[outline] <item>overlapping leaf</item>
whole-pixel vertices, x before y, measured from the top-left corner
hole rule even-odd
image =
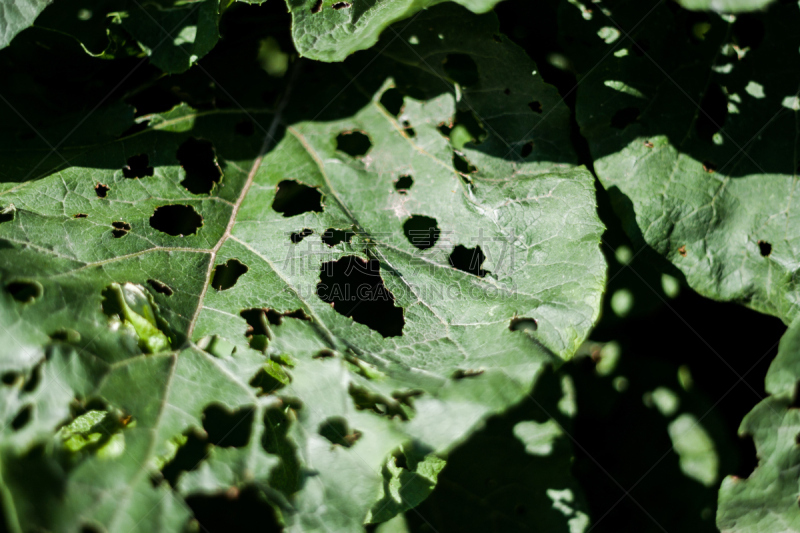
[[[331,0],[286,0],[293,17],[293,37],[297,48],[301,55],[323,61],[341,61],[354,52],[369,48],[378,42],[380,34],[394,23],[415,15],[419,12],[447,0],[354,0],[350,2]],[[452,0],[477,13],[483,13],[488,11],[500,0]],[[399,29],[390,30],[392,38]]]
[[[532,395],[503,416],[490,419],[485,426],[448,457],[448,464],[439,476],[439,483],[431,496],[416,509],[407,513],[406,518],[413,531],[512,532],[523,532],[539,529],[556,532],[580,533],[589,529],[589,519],[581,490],[570,474],[573,461],[570,438],[573,418],[576,412],[574,385],[569,375],[548,373],[539,380]]]
[[[758,404],[744,419],[739,429],[740,435],[753,437],[759,462],[755,470],[745,480],[731,475],[725,479],[720,489],[717,525],[722,532],[751,532],[768,533],[800,530],[800,510],[797,499],[797,488],[800,481],[800,458],[797,441],[800,430],[800,419],[796,405],[796,384],[800,377],[800,326],[795,322],[782,338],[777,356],[770,367],[766,379],[766,389],[769,396]]]
[[[6,47],[17,34],[31,25],[35,19],[53,0],[15,0],[11,2],[3,3],[0,7],[0,48]]]
[[[577,119],[589,142],[598,175],[638,246],[648,244],[682,271],[691,287],[709,298],[738,301],[789,322],[797,315],[797,204],[794,193],[797,171],[798,78],[794,73],[800,63],[795,27],[800,19],[797,4],[774,5],[768,13],[727,17],[695,14],[661,5],[655,7],[609,2],[587,20],[571,5],[564,9],[564,21],[576,37],[569,46],[582,78],[578,96]]]
[[[775,0],[679,0],[679,4],[688,9],[695,10],[711,10],[723,13],[731,13],[753,11],[764,9]]]
[[[249,438],[244,446],[212,449],[210,456],[177,481],[179,494],[213,494],[254,485],[265,491],[289,530],[358,531],[365,520],[382,519],[418,502],[432,486],[433,472],[425,469],[488,416],[519,401],[546,363],[571,356],[596,318],[604,275],[591,175],[576,165],[568,141],[568,111],[522,51],[498,37],[492,16],[473,16],[461,8],[440,6],[389,38],[382,55],[357,57],[340,67],[299,63],[287,78],[277,108],[195,110],[183,105],[168,113],[141,118],[140,132],[101,145],[65,145],[53,173],[43,179],[18,183],[6,177],[0,193],[3,297],[3,369],[8,376],[2,475],[12,494],[2,500],[13,527],[175,530],[189,516],[178,495],[161,480],[158,469],[177,458],[176,447],[205,422],[210,404],[249,415]],[[359,295],[368,313],[346,310],[346,300],[316,295],[331,262],[339,289],[356,290],[352,269],[361,269],[367,285],[383,294],[383,309],[370,308],[379,298]],[[108,422],[81,433],[80,439],[106,452],[74,451],[54,430],[98,400]],[[405,454],[411,469],[390,474],[419,483],[418,495],[398,496],[384,470],[396,454]],[[35,158],[54,151],[30,148],[15,173],[27,180]],[[35,500],[28,467],[42,471],[48,489]],[[454,268],[457,245],[470,252],[478,264]],[[421,246],[408,221],[437,224],[421,232],[432,246]],[[36,442],[47,442],[43,456],[26,452]]]

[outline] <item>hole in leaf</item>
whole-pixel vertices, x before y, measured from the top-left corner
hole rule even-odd
[[[223,174],[217,162],[214,148],[211,142],[190,138],[178,147],[176,155],[178,160],[185,171],[186,177],[181,183],[187,190],[194,194],[209,194],[220,180]]]
[[[318,13],[322,10],[323,0],[317,0],[317,1],[314,5],[311,10],[312,13]]]
[[[323,212],[322,195],[316,187],[311,187],[293,180],[284,180],[278,184],[276,194],[272,206],[275,211],[282,213],[284,217],[290,217],[309,212]]]
[[[306,228],[299,232],[294,232],[290,234],[290,241],[294,244],[300,243],[304,238],[313,234],[313,230]]]
[[[68,328],[61,328],[50,334],[50,338],[56,341],[70,343],[74,344],[80,342],[81,337],[80,333],[72,329]]]
[[[269,503],[262,492],[253,487],[245,487],[241,491],[232,486],[230,491],[216,496],[198,495],[188,496],[185,501],[191,510],[195,520],[194,529],[207,533],[227,533],[231,532],[244,533],[279,533],[283,531],[283,527],[279,525],[274,508]],[[191,522],[186,529],[192,530]]]
[[[458,380],[476,377],[482,375],[484,372],[484,370],[471,370],[473,369],[463,370],[459,369],[454,372],[451,379]]]
[[[413,184],[413,178],[409,175],[402,175],[395,183],[395,190],[401,194],[406,194]]]
[[[538,114],[542,114],[543,110],[541,102],[537,101],[533,101],[528,104],[528,105],[530,109],[534,112]]]
[[[511,90],[508,88],[507,88],[502,92],[507,96],[511,94]]]
[[[403,107],[404,101],[402,93],[397,88],[390,88],[383,93],[380,99],[381,105],[392,115],[396,117],[400,115]]]
[[[404,234],[412,245],[421,250],[432,248],[438,240],[440,235],[440,231],[437,221],[433,218],[422,215],[413,215],[403,224]]]
[[[351,4],[347,2],[338,2],[332,5],[333,9],[337,10],[351,7]]]
[[[26,382],[23,388],[23,392],[31,392],[35,390],[41,381],[41,363],[36,366],[33,369],[30,376]]]
[[[424,391],[412,389],[412,390],[398,391],[392,392],[392,397],[399,402],[413,409],[414,407],[413,403],[413,399],[420,396],[424,394]]]
[[[9,282],[5,287],[8,293],[18,302],[27,304],[35,301],[35,300],[43,295],[43,287],[38,281],[20,280]]]
[[[337,149],[353,157],[358,157],[363,156],[368,152],[372,145],[372,144],[368,136],[363,131],[354,131],[350,132],[342,132],[337,137]]]
[[[759,249],[761,256],[766,257],[770,255],[772,250],[772,245],[768,242],[759,239],[758,243]]]
[[[681,256],[686,257],[687,253],[686,246],[684,245],[680,247],[679,246],[678,251]]]
[[[251,308],[240,311],[240,316],[245,319],[248,327],[245,333],[246,337],[265,336],[269,336],[268,324],[277,326],[282,323],[283,318],[292,318],[309,321],[310,319],[301,308],[292,311],[280,312],[276,310],[268,308]]]
[[[4,373],[0,376],[0,380],[4,385],[9,386],[14,384],[19,375],[16,372],[10,371]]]
[[[220,291],[229,289],[235,285],[241,275],[245,274],[248,270],[248,267],[236,259],[230,259],[223,264],[219,264],[215,266],[214,271],[212,275],[211,286],[215,289]]]
[[[321,267],[320,280],[316,288],[316,294],[322,300],[331,304],[337,312],[380,333],[384,337],[401,336],[404,325],[403,309],[394,305],[394,296],[385,285],[380,273],[380,266],[377,260],[365,261],[357,256],[347,256],[335,261],[323,263]]]
[[[716,171],[716,165],[710,161],[706,161],[702,163],[703,170],[707,173],[712,174]]]
[[[318,430],[319,434],[335,445],[340,445],[347,448],[352,447],[355,443],[363,434],[357,430],[350,430],[346,420],[341,417],[331,417],[321,424]]]
[[[217,405],[212,405],[205,409],[203,419],[203,428],[206,432],[210,443],[218,446],[233,447],[244,447],[249,440],[253,421],[253,409],[247,408],[231,411]]]
[[[409,470],[409,467],[407,459],[404,453],[399,450],[393,454],[394,461],[396,466],[404,469]]]
[[[268,320],[266,314],[268,309],[253,308],[240,310],[240,316],[246,320],[247,328],[244,335],[249,339],[251,347],[255,349],[262,349],[266,348],[267,341],[271,336],[268,325]]]
[[[452,122],[450,123],[441,122],[437,127],[438,131],[446,138],[449,139],[450,134],[452,130],[453,124]]]
[[[106,198],[108,192],[109,192],[110,188],[106,185],[99,183],[95,186],[95,191],[98,197],[101,198]]]
[[[497,34],[493,34],[493,40],[497,43],[502,43],[503,41],[501,36]]]
[[[131,225],[125,222],[121,221],[115,221],[111,224],[114,229],[112,230],[112,234],[114,238],[120,238],[128,234],[131,229]]]
[[[728,112],[728,100],[723,90],[719,84],[711,83],[708,88],[700,103],[700,111],[696,123],[696,130],[699,137],[708,142],[713,142],[712,139],[715,133],[719,132],[725,122]]]
[[[157,280],[153,279],[148,279],[147,282],[156,292],[164,295],[168,297],[173,295],[174,291],[167,285]]]
[[[183,236],[195,234],[199,228],[203,225],[203,217],[190,205],[179,205],[165,205],[156,208],[149,221],[151,227],[172,236]]]
[[[509,329],[512,331],[522,331],[533,332],[538,329],[538,324],[536,320],[531,318],[523,317],[515,317],[511,319]]]
[[[523,146],[520,152],[520,157],[524,158],[528,157],[532,152],[533,151],[534,141],[530,141],[523,145]]]
[[[416,135],[415,130],[411,127],[410,122],[406,120],[407,121],[403,121],[403,123],[404,133],[410,138],[414,138]]]
[[[477,66],[474,60],[467,54],[456,53],[447,55],[442,68],[450,79],[465,87],[474,85],[479,82],[479,75]]]
[[[12,205],[4,208],[0,208],[0,223],[8,222],[13,220],[15,215],[15,209]]]
[[[343,242],[349,243],[354,233],[346,230],[340,230],[333,228],[327,228],[320,238],[328,246],[332,247]]]
[[[73,218],[87,218],[88,216],[88,214],[83,213],[79,213],[74,215],[73,214]]]
[[[239,135],[248,137],[254,135],[255,131],[254,123],[248,119],[243,119],[235,125],[235,132]]]
[[[322,349],[313,356],[311,358],[318,359],[332,358],[336,356],[335,355],[333,351],[326,349]]]
[[[468,161],[463,155],[458,152],[454,151],[453,154],[453,163],[454,167],[459,173],[464,174],[468,174],[476,172],[477,168]]]
[[[249,383],[254,388],[260,389],[259,395],[269,395],[282,388],[285,387],[285,383],[278,379],[263,368],[262,367]]]
[[[461,110],[456,113],[450,126],[451,128],[446,136],[451,139],[454,147],[459,150],[468,142],[479,144],[487,137],[487,133],[482,124],[472,111],[466,110]]]
[[[455,268],[468,273],[484,278],[487,272],[480,267],[486,258],[479,245],[472,249],[464,247],[463,245],[457,245],[449,257],[450,264]]]
[[[17,431],[25,427],[30,421],[32,417],[32,412],[33,410],[31,405],[27,405],[15,416],[11,422],[11,426],[14,431]]]
[[[408,420],[408,416],[397,401],[385,397],[367,389],[351,383],[349,386],[348,391],[352,399],[357,410],[368,410],[374,413],[391,419],[396,416],[403,420]]]
[[[127,161],[127,165],[123,169],[123,174],[125,178],[136,179],[154,175],[154,168],[149,165],[149,159],[147,154],[133,155]]]
[[[627,107],[617,111],[610,120],[610,126],[616,129],[623,129],[635,122],[639,118],[640,110],[635,107]]]

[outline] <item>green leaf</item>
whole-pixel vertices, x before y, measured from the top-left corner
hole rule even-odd
[[[307,62],[293,65],[276,108],[264,106],[261,93],[241,95],[247,107],[197,110],[182,104],[166,114],[146,116],[147,128],[118,140],[62,147],[67,157],[40,180],[0,183],[0,203],[9,210],[0,223],[2,292],[0,340],[20,348],[2,364],[23,376],[40,364],[42,377],[54,374],[61,387],[49,387],[25,424],[13,423],[32,394],[24,379],[6,393],[11,427],[0,442],[4,482],[13,488],[3,507],[22,527],[175,530],[189,517],[181,497],[259,487],[276,509],[287,531],[360,531],[368,517],[384,518],[420,502],[437,476],[438,459],[489,417],[522,399],[544,367],[572,356],[597,317],[605,274],[592,178],[569,147],[569,112],[556,91],[542,82],[532,61],[519,48],[499,39],[494,15],[476,16],[456,6],[442,6],[422,15],[378,52],[334,66]],[[32,448],[70,422],[70,403],[79,412],[91,410],[94,401],[120,417],[118,455],[51,453],[24,455]],[[202,426],[209,452],[181,469],[174,491],[162,481],[161,467],[182,463],[194,435]],[[213,437],[214,412],[220,409],[249,429],[242,443]],[[218,81],[246,88],[270,77],[254,62],[252,69]],[[444,133],[461,124],[475,141],[453,146]],[[411,469],[383,471],[398,453],[405,453]],[[50,151],[44,146],[17,163],[24,170]],[[35,483],[26,476],[28,460],[48,473]],[[318,296],[320,282],[348,294]],[[418,483],[398,496],[396,479]],[[39,482],[48,485],[41,498],[29,498]],[[459,244],[477,264],[457,258]],[[356,308],[348,308],[350,293],[361,298]],[[533,101],[549,112],[542,116],[528,105]],[[15,146],[8,145],[4,157],[14,160]],[[352,76],[373,64],[355,84]],[[218,75],[231,66],[220,60]],[[248,135],[247,123],[261,135]]]
[[[572,379],[567,375],[548,372],[537,383],[532,395],[504,415],[489,419],[484,427],[449,454],[447,464],[439,475],[439,483],[431,496],[417,508],[405,513],[412,531],[502,532],[555,531],[583,532],[589,530],[589,517],[580,487],[570,472],[573,460],[570,436],[575,405]]]
[[[695,10],[711,10],[723,13],[732,13],[762,10],[775,1],[773,0],[678,0],[678,3],[686,9]]]
[[[341,61],[354,52],[370,48],[377,43],[382,32],[394,23],[416,15],[420,11],[441,3],[447,0],[353,0],[349,1],[327,0],[285,0],[292,14],[292,33],[296,48],[302,56],[321,61]],[[483,13],[492,9],[499,0],[451,0],[477,13]],[[407,22],[391,30],[389,38],[395,37],[400,29],[411,24]]]
[[[719,492],[719,507],[717,515],[717,526],[724,532],[751,532],[768,533],[800,530],[800,511],[797,500],[797,487],[800,480],[800,456],[798,452],[797,437],[800,432],[800,417],[796,408],[796,384],[800,376],[800,324],[795,322],[781,339],[778,354],[768,370],[765,386],[769,396],[761,401],[743,420],[739,430],[741,436],[751,436],[755,443],[758,465],[748,478],[742,479],[732,475],[724,479]]]
[[[48,5],[52,3],[52,0],[15,0],[4,4],[0,9],[0,49],[6,47],[17,34],[31,25],[35,19]]]
[[[561,14],[574,37],[569,52],[583,76],[578,93],[577,118],[595,161],[595,170],[638,249],[647,244],[677,267],[693,289],[713,299],[736,301],[789,322],[798,314],[797,272],[799,259],[792,242],[800,230],[794,217],[797,206],[794,190],[797,171],[797,80],[790,76],[775,76],[776,71],[800,68],[800,39],[793,29],[800,21],[798,4],[776,4],[766,13],[730,17],[711,15],[706,23],[687,11],[612,2],[608,14],[623,32],[613,33],[611,19],[599,12],[588,20],[569,4]],[[617,81],[636,91],[622,90]]]

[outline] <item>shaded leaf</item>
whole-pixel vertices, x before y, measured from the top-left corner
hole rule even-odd
[[[354,52],[372,47],[378,40],[381,33],[394,23],[413,16],[423,10],[446,0],[380,0],[371,2],[367,0],[354,0],[347,2],[332,0],[286,0],[293,17],[292,30],[296,48],[301,55],[320,61],[341,61]],[[500,0],[452,0],[476,13],[483,13],[488,11]],[[390,30],[390,38],[394,37],[399,30],[409,24],[407,23]]]
[[[562,15],[574,37],[570,49],[579,72],[585,74],[578,92],[577,118],[595,159],[595,169],[638,249],[646,243],[681,270],[690,286],[702,294],[715,299],[737,301],[790,322],[797,313],[796,271],[799,263],[793,244],[797,232],[794,186],[797,169],[797,111],[793,103],[799,87],[796,76],[777,76],[788,65],[800,66],[798,35],[791,30],[800,20],[797,4],[774,4],[768,12],[730,17],[702,15],[661,5],[654,7],[613,2],[607,4],[608,16],[598,12],[586,20],[576,8],[566,5]],[[612,18],[622,31],[603,41],[603,30],[615,29]],[[619,82],[637,91],[620,90]]]
[[[796,383],[800,378],[800,326],[795,322],[781,339],[778,355],[771,365],[766,378],[766,389],[770,396],[761,401],[743,420],[739,430],[740,436],[752,436],[755,443],[759,466],[744,480],[733,475],[725,478],[719,492],[719,507],[717,515],[717,525],[723,532],[751,532],[768,533],[800,530],[800,509],[797,498],[797,487],[800,480],[800,454],[798,450],[797,436],[800,432],[800,418],[795,404]]]

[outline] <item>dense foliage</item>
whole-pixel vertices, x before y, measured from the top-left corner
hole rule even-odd
[[[0,6],[0,417],[0,529],[11,531],[285,531],[290,532],[665,531],[800,532],[797,384],[800,376],[798,209],[793,196],[800,164],[800,7],[796,1],[447,0],[15,0]]]

